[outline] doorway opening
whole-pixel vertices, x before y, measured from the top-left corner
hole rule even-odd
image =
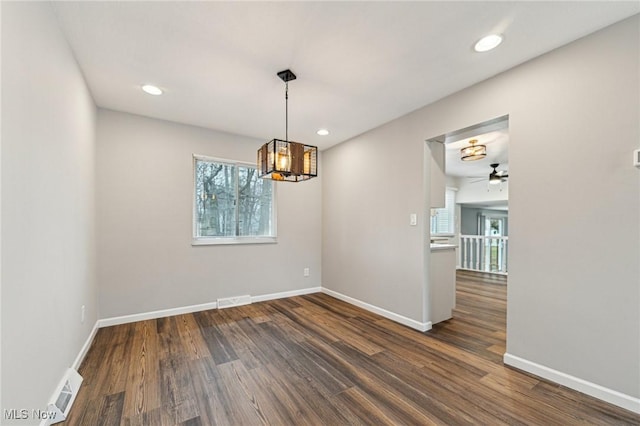
[[[432,331],[437,334],[442,330],[442,336],[468,342],[471,337],[461,327],[459,337],[456,318],[465,322],[473,320],[481,321],[487,312],[492,313],[495,324],[486,324],[493,334],[484,337],[494,342],[493,355],[499,361],[506,348],[506,335],[502,332],[506,326],[506,293],[508,273],[509,229],[509,161],[508,154],[509,132],[509,121],[507,115],[451,132],[428,140],[432,156],[442,155],[442,166],[431,164],[431,222],[429,238],[432,244],[431,271],[437,270],[433,245],[455,245],[455,269],[451,272],[455,281],[455,301],[451,320],[434,323]],[[430,283],[432,296],[440,285],[432,279]],[[437,301],[431,298],[432,309]],[[483,336],[475,336],[481,341]]]
[[[453,198],[444,209],[437,209],[431,213],[437,220],[440,216],[453,217],[452,232],[448,236],[448,242],[457,246],[457,269],[499,274],[508,274],[509,161],[508,157],[509,135],[508,116],[503,116],[443,135],[438,139],[443,141],[444,153],[444,176],[447,198]],[[471,146],[482,147],[482,153],[472,160],[462,158],[469,153],[464,150]]]

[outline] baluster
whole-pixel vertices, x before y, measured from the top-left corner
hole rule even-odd
[[[466,250],[466,237],[462,237],[461,235],[461,268],[464,269],[466,268],[466,255],[467,257]]]
[[[491,237],[485,237],[484,240],[484,270],[487,272],[491,272],[491,268],[492,256],[491,257],[492,241],[493,241]]]
[[[464,268],[464,263],[465,259],[467,256],[466,251],[464,245],[466,238],[461,235],[460,238],[460,266],[463,270]]]
[[[483,237],[483,270],[486,272],[491,272],[491,249],[492,239],[489,237]]]
[[[467,238],[465,238],[465,267],[466,269],[470,269],[470,245],[470,240],[467,236]]]
[[[488,241],[490,241],[489,248],[490,264],[490,269],[489,267],[490,272],[493,272],[495,267],[495,271],[499,271],[499,266],[498,262],[499,256],[499,239],[497,238],[492,238]],[[495,253],[496,255],[494,259],[493,252],[493,248],[497,248],[496,249]]]
[[[491,268],[491,258],[490,253],[491,239],[488,237],[483,237],[483,261],[482,265],[483,267],[483,271],[488,272],[490,272]]]
[[[466,237],[465,242],[465,268],[467,269],[471,269],[471,263],[470,257],[471,259],[471,254],[470,239]]]
[[[469,237],[466,237],[465,240],[465,259],[464,268],[466,269],[470,269],[470,252],[469,241],[470,241]]]

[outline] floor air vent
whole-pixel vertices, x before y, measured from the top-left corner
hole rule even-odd
[[[251,304],[251,295],[244,295],[240,296],[225,298],[217,299],[217,308],[220,309]]]
[[[66,372],[54,395],[53,400],[48,406],[47,419],[40,425],[50,425],[64,421],[67,417],[78,392],[83,379],[78,372],[71,368],[69,368]]]

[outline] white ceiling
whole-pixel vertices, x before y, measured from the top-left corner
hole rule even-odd
[[[98,106],[256,137],[261,139],[284,138],[284,84],[275,73],[290,67],[299,77],[289,84],[289,138],[318,146],[322,149],[343,141],[624,18],[640,12],[640,2],[220,2],[77,2],[53,2],[57,16]],[[505,42],[494,51],[478,54],[471,47],[479,38],[494,31],[505,34]],[[166,91],[160,98],[141,93],[139,85],[152,82]],[[318,128],[328,128],[331,134],[322,138],[315,133]]]

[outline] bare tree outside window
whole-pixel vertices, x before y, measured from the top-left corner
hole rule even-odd
[[[239,188],[238,192],[239,206],[238,235],[245,236],[253,236],[270,235],[272,211],[272,188],[273,184],[270,180],[259,179],[256,168],[251,168],[243,167],[238,169],[239,175]]]
[[[273,210],[273,183],[269,180],[259,179],[255,166],[204,158],[196,157],[194,164],[195,186],[194,221],[194,238],[226,238],[249,237],[274,237]]]

